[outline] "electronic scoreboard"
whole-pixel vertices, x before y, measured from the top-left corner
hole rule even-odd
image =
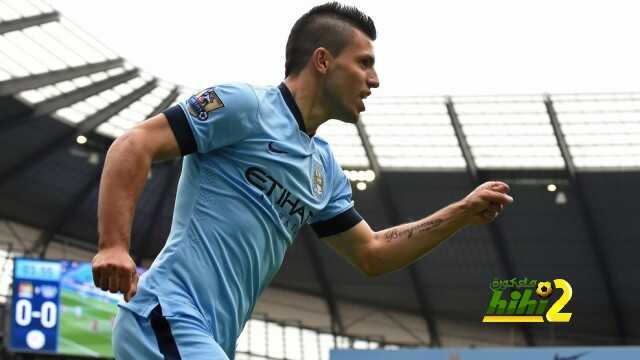
[[[13,289],[9,330],[9,349],[14,352],[30,352],[86,356],[91,357],[113,357],[111,346],[111,336],[113,323],[117,310],[117,302],[122,299],[122,295],[109,293],[93,286],[91,263],[85,262],[20,258],[14,258]],[[142,273],[142,269],[137,270]]]

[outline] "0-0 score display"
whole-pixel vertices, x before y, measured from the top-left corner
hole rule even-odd
[[[40,311],[33,310],[31,301],[27,299],[19,299],[14,306],[15,320],[16,324],[20,326],[29,326],[34,319],[39,319],[42,326],[49,329],[55,327],[57,323],[57,304],[51,301],[47,301],[43,302]]]
[[[58,332],[60,281],[62,270],[60,262],[43,260],[16,258],[14,262],[14,276],[12,302],[12,319],[10,327],[10,346],[12,350],[56,353],[57,349]]]

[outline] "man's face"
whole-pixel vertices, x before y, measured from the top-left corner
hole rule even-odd
[[[355,124],[358,120],[360,112],[365,110],[363,99],[371,94],[371,88],[377,88],[379,84],[378,76],[374,68],[375,59],[372,41],[361,30],[353,29],[353,35],[350,42],[334,60],[333,66],[328,70],[325,86],[325,93],[333,113],[332,118]]]

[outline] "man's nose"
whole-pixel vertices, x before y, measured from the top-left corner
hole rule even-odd
[[[378,88],[380,84],[380,82],[377,74],[375,70],[373,70],[367,80],[367,84],[369,87],[370,88]]]

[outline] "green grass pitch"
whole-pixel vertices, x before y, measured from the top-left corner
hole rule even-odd
[[[61,301],[60,328],[58,347],[58,353],[95,357],[113,357],[111,345],[112,321],[116,314],[117,308],[115,304],[105,302],[89,297],[83,297],[75,293],[63,289],[61,293]],[[81,313],[76,309],[81,308]]]

